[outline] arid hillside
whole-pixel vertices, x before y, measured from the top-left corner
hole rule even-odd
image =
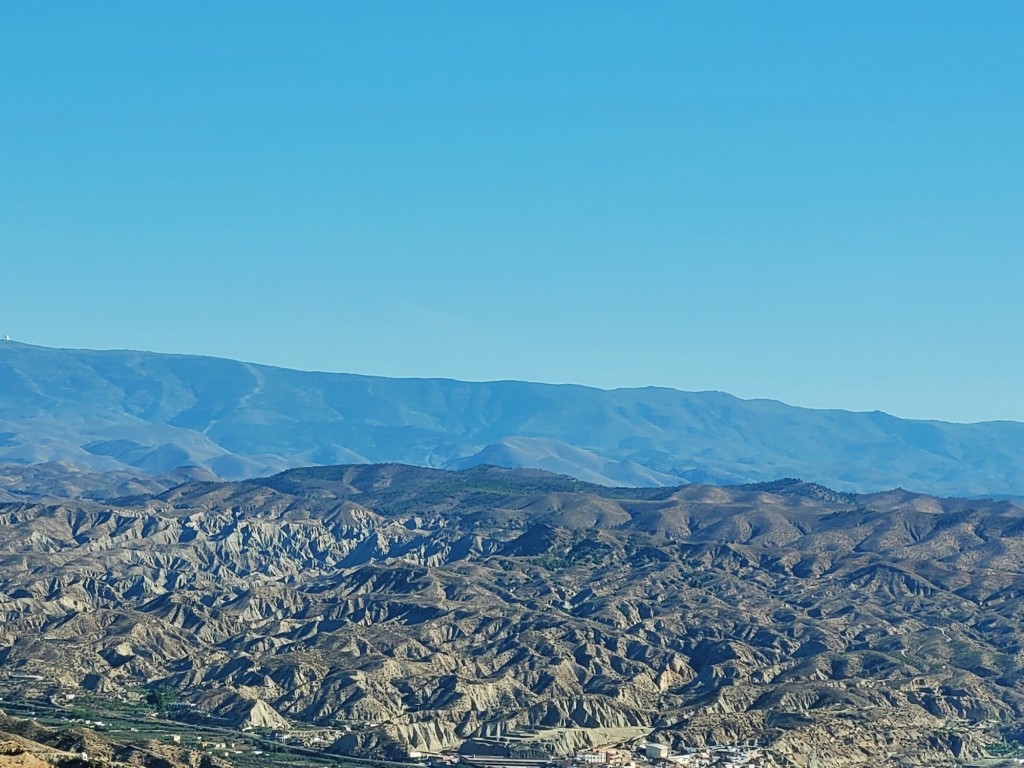
[[[752,486],[610,489],[539,471],[480,467],[456,473],[394,464],[295,469],[269,478],[234,483],[191,481],[166,490],[109,500],[64,500],[37,475],[31,492],[9,480],[0,510],[0,663],[7,674],[37,675],[62,688],[112,692],[140,684],[167,687],[210,717],[272,729],[283,719],[348,728],[333,749],[353,754],[400,755],[410,746],[428,750],[459,748],[468,738],[556,730],[548,749],[571,749],[600,729],[643,732],[675,746],[756,741],[768,745],[780,762],[797,766],[938,765],[977,757],[1024,713],[1024,575],[1024,507],[1013,502],[940,499],[897,490],[871,495],[845,494],[793,480]]]

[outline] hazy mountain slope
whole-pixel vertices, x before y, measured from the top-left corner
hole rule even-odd
[[[40,464],[0,464],[0,501],[22,500],[26,498],[37,500],[53,499],[112,500],[158,493],[189,481],[214,480],[219,478],[204,470],[193,467],[175,469],[163,474],[157,475],[125,471],[95,472],[84,471],[71,465],[56,462]]]
[[[302,464],[396,461],[439,467],[498,461],[553,469],[609,483],[746,482],[796,475],[842,489],[864,490],[900,486],[939,493],[978,494],[1024,494],[1024,423],[1000,422],[968,425],[902,420],[885,414],[801,409],[773,401],[746,401],[718,392],[693,393],[654,388],[605,391],[581,386],[502,382],[474,383],[435,379],[403,379],[293,371],[220,359],[135,352],[58,350],[0,342],[0,460],[22,462],[61,461],[99,469],[134,467],[157,473],[186,464],[200,465],[228,478],[252,476]]]
[[[448,464],[451,469],[463,469],[484,464],[508,467],[530,467],[557,473],[571,475],[581,480],[612,486],[654,486],[670,484],[679,481],[676,477],[650,469],[631,461],[615,461],[606,459],[594,453],[548,438],[509,437],[487,447],[471,456]]]

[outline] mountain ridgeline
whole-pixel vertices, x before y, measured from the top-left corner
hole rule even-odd
[[[742,400],[721,392],[688,392],[659,388],[604,390],[572,385],[550,385],[510,381],[476,383],[439,379],[397,379],[336,373],[302,372],[214,358],[124,351],[59,350],[0,341],[0,461],[20,463],[62,462],[81,468],[157,473],[194,465],[229,480],[264,475],[290,467],[342,463],[400,462],[429,467],[461,469],[483,464],[546,469],[604,485],[663,486],[692,482],[730,484],[799,476],[840,490],[863,491],[897,487],[942,494],[1024,496],[1024,424],[1012,422],[969,424],[903,420],[886,414],[804,409],[769,400]]]

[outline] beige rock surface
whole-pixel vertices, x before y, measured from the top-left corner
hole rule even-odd
[[[793,764],[831,768],[847,761],[889,760],[892,753],[921,766],[979,757],[986,741],[1000,738],[993,724],[1024,718],[1024,575],[1024,507],[1011,502],[938,499],[900,492],[855,497],[795,482],[752,488],[606,489],[548,475],[485,468],[457,474],[407,468],[366,466],[302,470],[244,483],[188,483],[122,506],[79,501],[0,503],[0,653],[5,669],[106,693],[144,682],[168,685],[219,718],[277,729],[285,721],[356,726],[337,749],[400,754],[410,745],[435,752],[471,738],[546,730],[590,735],[596,729],[646,729],[676,745],[759,741]],[[553,748],[568,752],[591,736],[565,736]]]

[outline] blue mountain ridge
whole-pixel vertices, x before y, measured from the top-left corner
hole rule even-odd
[[[1024,424],[1010,421],[966,424],[901,419],[884,413],[806,409],[770,400],[743,400],[722,392],[688,392],[654,387],[611,390],[513,381],[467,382],[444,379],[402,379],[339,373],[305,372],[218,358],[145,352],[54,349],[0,341],[0,463],[63,462],[88,469],[134,469],[156,474],[182,466],[203,467],[226,479],[241,479],[302,465],[393,462],[458,469],[484,464],[544,469],[607,485],[656,486],[693,482],[728,484],[798,477],[840,490],[867,491],[896,487],[935,494],[1024,496]]]

